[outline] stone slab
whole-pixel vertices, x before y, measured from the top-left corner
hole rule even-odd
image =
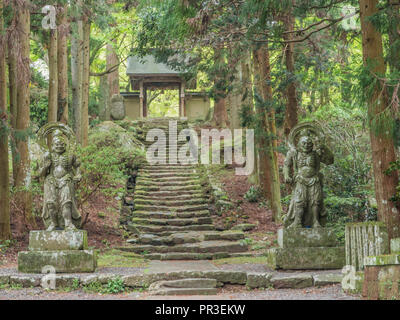
[[[22,251],[18,253],[18,271],[25,273],[41,273],[44,266],[54,266],[56,273],[92,272],[96,271],[97,261],[96,253],[92,250],[61,250],[59,251]]]
[[[284,248],[291,248],[298,247],[302,248],[307,247],[337,247],[337,239],[333,229],[327,228],[282,228],[278,230],[278,241],[279,247]]]
[[[400,263],[400,255],[398,252],[397,254],[393,254],[374,256],[369,256],[364,258],[364,266],[374,266],[393,265],[399,265]]]
[[[258,288],[268,288],[272,286],[271,279],[273,274],[269,273],[247,273],[247,279],[246,286],[251,289]]]
[[[310,287],[314,286],[313,285],[313,279],[311,275],[301,274],[283,274],[285,275],[279,274],[281,275],[276,275],[272,277],[270,281],[271,281],[273,287],[277,289],[300,289]]]
[[[18,287],[27,288],[36,287],[40,286],[41,282],[41,279],[38,277],[33,276],[15,275],[16,276],[11,276],[10,279],[9,283],[11,287]]]
[[[183,279],[167,281],[161,281],[155,282],[150,285],[149,290],[152,291],[161,289],[166,288],[188,288],[186,289],[193,288],[191,289],[198,288],[216,288],[217,284],[217,280],[215,279],[201,278],[186,278],[188,279]]]
[[[266,254],[267,258],[267,263],[271,268],[276,269],[299,270],[316,269],[314,270],[337,269],[341,269],[345,264],[345,251],[344,247],[310,247],[306,248],[277,248],[269,249]]]
[[[163,272],[170,273],[168,272],[190,271],[200,271],[219,270],[216,266],[209,261],[205,260],[189,261],[162,261],[154,260],[150,261],[148,273],[158,273]]]
[[[400,253],[400,238],[393,238],[395,239],[391,239],[390,245],[391,251],[391,253]]]
[[[215,288],[165,288],[150,292],[150,294],[157,295],[216,295],[217,293],[217,289]]]
[[[341,283],[343,278],[343,274],[335,273],[331,273],[329,274],[321,274],[313,275],[314,286],[318,286],[316,287],[334,284],[339,283]]]
[[[34,251],[41,251],[70,250],[86,250],[88,247],[87,232],[83,230],[69,231],[60,230],[52,231],[48,231],[42,230],[40,231],[31,231],[29,235],[29,250]]]

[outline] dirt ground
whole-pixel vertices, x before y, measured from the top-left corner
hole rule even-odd
[[[271,289],[265,290],[253,290],[249,291],[241,286],[226,286],[218,290],[217,295],[201,296],[153,296],[146,292],[132,291],[120,294],[110,294],[90,293],[80,290],[68,292],[58,291],[47,291],[40,288],[24,289],[14,289],[0,290],[0,300],[360,300],[359,295],[348,295],[343,292],[340,285],[332,285],[320,288],[294,289],[283,289],[275,290]]]

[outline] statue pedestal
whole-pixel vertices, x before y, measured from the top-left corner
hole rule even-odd
[[[268,250],[267,254],[269,266],[274,269],[302,270],[311,269],[341,269],[345,264],[345,248],[337,246],[337,242],[336,237],[332,229],[324,228],[296,228],[294,229],[278,229],[278,240],[279,248],[273,248]]]
[[[97,258],[94,250],[88,250],[87,239],[87,234],[85,230],[68,231],[59,230],[55,231],[31,231],[29,238],[29,251],[22,251],[18,253],[18,271],[25,273],[42,273],[43,267],[48,266],[54,267],[56,273],[94,272],[97,265]]]

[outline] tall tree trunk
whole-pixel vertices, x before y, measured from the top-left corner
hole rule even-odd
[[[225,127],[229,126],[229,122],[226,107],[226,99],[223,92],[217,92],[217,94],[222,96],[215,99],[213,116],[212,123],[219,127]],[[217,63],[221,64],[225,63],[223,55],[220,49],[216,48],[214,49],[215,53],[215,59]]]
[[[376,198],[378,207],[378,219],[385,222],[388,230],[389,238],[400,237],[400,217],[398,208],[390,199],[395,193],[398,182],[398,178],[397,174],[387,175],[385,173],[391,162],[396,161],[393,137],[389,131],[382,128],[377,131],[374,122],[380,122],[377,118],[389,106],[388,96],[386,90],[382,86],[381,81],[373,82],[374,87],[365,89],[368,96],[368,116],[371,128],[370,133]],[[382,37],[368,18],[377,13],[378,0],[359,0],[362,35],[363,58],[365,67],[371,68],[371,78],[375,75],[384,77],[386,69],[383,53]]]
[[[249,51],[241,62],[242,76],[242,105],[247,106],[249,111],[250,115],[254,115],[255,109],[254,111],[253,90],[253,83],[251,75],[252,66],[251,65],[251,53]],[[250,178],[254,183],[258,185],[260,184],[258,170],[258,156],[254,156],[254,169],[252,174]]]
[[[264,104],[272,99],[272,89],[268,83],[270,76],[269,54],[268,45],[254,50],[253,55],[255,78],[255,86],[256,92],[262,99],[264,103],[256,103],[256,112],[258,115],[258,121],[260,121],[260,135],[258,143],[260,182],[261,186],[266,196],[270,201],[273,216],[275,221],[281,220],[282,209],[281,204],[279,175],[274,143],[274,139],[275,121],[273,113],[265,108]]]
[[[83,44],[83,24],[81,20],[78,20],[73,26],[72,30],[71,43],[71,68],[72,90],[72,108],[74,116],[74,128],[77,141],[81,143],[81,130],[82,102],[82,68],[83,56],[82,52]]]
[[[57,121],[57,109],[58,79],[57,54],[57,29],[50,29],[50,35],[48,51],[49,61],[49,79],[48,102],[48,122],[53,122]]]
[[[10,115],[11,119],[10,123],[12,128],[16,131],[16,122],[18,110],[17,105],[17,74],[16,59],[16,55],[13,51],[14,43],[10,37],[8,44],[8,63],[9,91]],[[13,140],[12,147],[12,151],[13,185],[15,186],[17,168],[18,164],[18,156],[15,144]]]
[[[388,4],[390,5],[389,14],[389,34],[388,32],[389,40],[388,61],[390,68],[391,73],[395,71],[400,71],[400,15],[399,0],[388,0]]]
[[[91,23],[87,19],[83,26],[83,71],[82,76],[83,80],[82,93],[82,98],[81,135],[82,140],[81,143],[83,147],[88,146],[89,115],[88,114],[89,94],[90,70],[90,33]]]
[[[114,48],[112,44],[108,44],[106,48],[107,55],[106,56],[106,70],[109,70],[113,68],[116,68],[115,71],[109,73],[107,76],[109,87],[109,92],[111,98],[113,94],[118,94],[120,93],[119,82],[119,68],[115,66],[119,65],[119,59]],[[114,46],[116,43],[116,41],[114,41]]]
[[[7,49],[4,32],[3,5],[3,0],[0,0],[0,45],[0,240],[6,240],[11,238],[10,221],[10,199],[9,176],[8,138],[8,132],[7,128],[8,126],[6,114],[7,114],[7,91],[6,68],[6,51]]]
[[[63,123],[67,124],[68,122],[68,59],[68,52],[67,41],[69,33],[69,28],[67,16],[66,14],[67,6],[63,6],[65,7],[60,7],[60,11],[58,15],[58,32],[57,57],[58,79],[58,120]]]
[[[286,87],[287,95],[287,100],[285,114],[284,129],[284,133],[287,138],[292,128],[296,125],[298,121],[298,117],[297,113],[298,109],[298,105],[296,87],[295,77],[294,54],[294,43],[287,43],[285,47],[285,60],[288,82],[287,89]],[[285,18],[285,24],[287,28],[286,30],[289,32],[293,32],[294,28],[294,17],[290,9]],[[285,34],[284,40],[288,41],[292,40],[292,33]]]
[[[119,85],[119,68],[117,67],[114,72],[110,72],[107,76],[108,90],[108,94],[105,115],[106,120],[110,120],[110,111],[109,109],[111,105],[111,99],[114,94],[120,94]],[[106,48],[106,70],[110,70],[111,68],[115,68],[116,65],[118,65],[119,61],[118,57],[112,44],[108,44]],[[116,42],[114,40],[114,45]]]
[[[18,53],[20,57],[18,65],[18,83],[17,98],[18,112],[16,122],[16,129],[20,134],[15,137],[19,160],[17,168],[15,185],[17,190],[16,195],[17,204],[24,214],[23,218],[25,224],[32,227],[36,225],[32,212],[32,195],[30,190],[31,186],[30,157],[28,147],[29,140],[27,133],[30,122],[30,91],[29,87],[30,81],[30,62],[29,58],[30,52],[30,45],[29,41],[30,31],[30,22],[29,1],[26,1],[21,4],[16,4],[16,13],[18,30],[19,48],[20,49]]]

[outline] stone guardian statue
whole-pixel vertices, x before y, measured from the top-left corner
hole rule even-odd
[[[67,126],[61,123],[51,122],[42,127],[38,132],[39,143],[43,151],[43,155],[41,161],[37,178],[44,177],[44,199],[42,217],[48,231],[59,230],[63,229],[69,231],[81,228],[81,216],[77,209],[75,194],[75,183],[81,180],[80,168],[80,163],[75,153],[76,144],[73,131]]]
[[[334,159],[333,154],[324,143],[324,136],[319,126],[314,123],[307,122],[299,124],[293,128],[288,138],[289,146],[289,150],[285,158],[283,173],[286,182],[294,187],[288,212],[284,218],[284,226],[291,228],[305,228],[309,227],[316,228],[324,226],[325,222],[325,215],[323,201],[323,176],[320,172],[320,164],[323,163],[329,165],[333,163]]]

